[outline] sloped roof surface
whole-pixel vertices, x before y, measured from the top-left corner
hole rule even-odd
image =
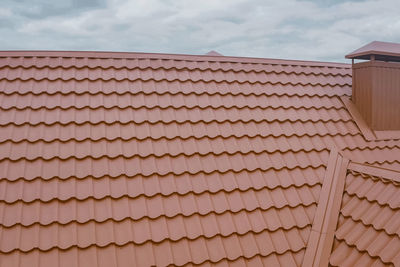
[[[400,214],[398,211],[400,207],[400,173],[396,173],[397,179],[392,180],[362,172],[349,169],[347,173],[345,186],[338,224],[335,234],[335,240],[330,259],[331,266],[400,266]]]
[[[400,170],[400,140],[367,142],[339,97],[351,95],[351,70],[349,65],[325,63],[220,57],[122,53],[64,52],[1,52],[0,60],[0,266],[136,266],[196,265],[301,266],[310,233],[331,148],[337,146],[348,159]]]

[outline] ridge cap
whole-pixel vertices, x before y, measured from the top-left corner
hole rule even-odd
[[[350,160],[342,156],[339,150],[335,146],[331,150],[323,183],[320,193],[320,197],[315,214],[310,235],[302,264],[303,267],[318,266],[328,266],[332,246],[337,222],[339,216],[340,208],[344,187],[347,169]]]

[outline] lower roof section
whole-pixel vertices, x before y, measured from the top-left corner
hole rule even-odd
[[[331,151],[315,215],[302,266],[400,266],[400,172],[350,161],[341,155],[336,149]]]
[[[0,266],[134,266],[203,265],[216,264],[221,266],[246,264],[250,266],[277,264],[284,266],[300,266],[307,244],[325,170],[324,166],[316,168],[248,171],[206,174],[192,174],[159,176],[155,175],[145,177],[138,175],[131,177],[121,176],[77,179],[73,177],[63,180],[53,178],[47,181],[39,178],[33,180],[1,181],[3,195],[0,210],[2,225],[0,229]]]
[[[334,236],[335,239],[329,261],[330,265],[335,266],[400,266],[400,172],[363,165],[355,163],[350,163],[346,176],[342,202],[340,210],[338,224]]]

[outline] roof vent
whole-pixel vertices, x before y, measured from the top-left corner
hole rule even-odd
[[[213,50],[210,51],[204,55],[211,56],[223,56],[223,55]]]
[[[366,122],[372,130],[382,131],[383,130],[400,130],[400,44],[374,41],[347,55],[346,58],[352,59],[352,66],[353,72],[352,79],[352,100]],[[355,63],[354,59],[369,60],[363,62]]]

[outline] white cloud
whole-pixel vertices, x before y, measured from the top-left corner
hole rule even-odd
[[[105,1],[101,0],[94,4],[63,1],[53,1],[53,6],[49,7],[44,3],[32,7],[35,13],[25,13],[22,4],[15,5],[13,1],[6,1],[6,5],[0,9],[0,33],[2,37],[0,49],[46,49],[69,50],[107,50],[201,54],[213,49],[225,55],[316,60],[327,60],[342,61],[345,54],[373,40],[380,40],[400,42],[400,18],[397,13],[400,8],[400,0],[369,0],[352,2],[348,1],[308,1],[292,0],[282,1],[260,0],[209,0],[199,1],[177,0],[138,0],[134,1],[114,0]],[[7,27],[7,23],[12,24],[15,30]],[[32,2],[25,2],[28,7]]]
[[[11,10],[12,9],[6,8],[4,8],[0,7],[0,17],[4,18],[2,19],[6,18],[11,17],[13,14]]]

